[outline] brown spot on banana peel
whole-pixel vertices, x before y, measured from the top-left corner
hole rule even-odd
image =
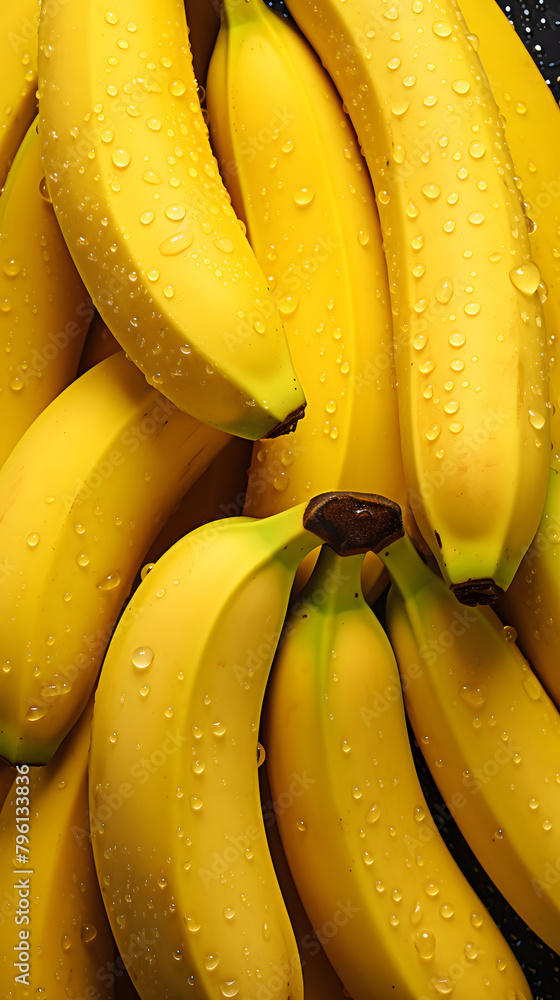
[[[405,534],[401,508],[396,502],[375,494],[344,492],[329,492],[318,495],[311,500],[305,509],[303,517],[303,526],[318,536],[338,554],[344,556],[365,553],[369,551],[377,552],[386,545]]]

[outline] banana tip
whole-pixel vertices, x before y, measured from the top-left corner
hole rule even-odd
[[[459,602],[464,605],[472,607],[479,605],[485,605],[492,604],[502,596],[504,592],[503,588],[498,585],[490,578],[482,578],[451,585],[451,589]]]

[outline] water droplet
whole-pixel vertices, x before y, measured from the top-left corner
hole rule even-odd
[[[219,953],[210,953],[204,956],[203,962],[204,968],[208,971],[213,971],[217,966],[219,962]]]
[[[517,639],[517,631],[514,626],[508,625],[503,626],[503,637],[506,642],[515,642]]]
[[[184,218],[186,214],[186,210],[183,204],[171,204],[165,208],[164,214],[169,220],[176,221],[180,221]]]
[[[484,213],[475,211],[468,215],[468,220],[471,224],[476,225],[481,225],[485,218]]]
[[[445,21],[441,20],[433,22],[432,27],[432,31],[439,37],[448,37],[451,33],[452,29],[450,24]]]
[[[181,96],[185,93],[187,88],[185,82],[181,79],[175,78],[169,82],[168,88],[170,92],[173,96]]]
[[[455,331],[449,335],[448,340],[450,345],[456,347],[460,347],[464,345],[466,341],[466,337],[465,334],[459,331]]]
[[[417,823],[423,822],[426,816],[425,810],[422,806],[414,808],[414,818]]]
[[[522,680],[522,685],[526,693],[532,701],[536,701],[541,700],[542,688],[538,680],[534,674],[530,673]]]
[[[448,414],[452,414],[456,413],[460,406],[460,402],[455,400],[451,400],[446,402],[444,406],[444,411]]]
[[[537,291],[541,278],[539,270],[536,264],[532,261],[529,261],[519,267],[510,270],[509,275],[512,284],[519,290],[527,295],[532,295]]]
[[[423,0],[412,0],[411,8],[414,13],[421,13],[424,8]]]
[[[295,295],[285,295],[278,303],[278,308],[281,314],[285,316],[292,315],[299,305],[299,297]]]
[[[89,563],[89,557],[84,553],[79,553],[76,558],[76,563],[82,567],[86,567]]]
[[[234,997],[238,994],[239,990],[239,985],[237,980],[233,979],[234,980],[228,980],[220,984],[220,989],[222,996],[226,998],[230,998]]]
[[[193,810],[197,811],[202,808],[203,803],[202,799],[198,796],[194,795],[190,797],[190,805]]]
[[[35,532],[30,534],[27,538],[27,545],[32,548],[36,547],[40,540],[40,537],[38,533]]]
[[[159,246],[160,253],[164,256],[174,256],[186,250],[192,245],[194,238],[194,234],[189,231],[183,231],[167,238],[162,241]]]
[[[406,112],[410,106],[410,101],[402,101],[392,106],[392,114],[399,118],[403,116]]]
[[[431,978],[431,984],[436,992],[442,995],[450,995],[454,989],[454,985],[453,981],[450,977],[443,975]]]
[[[116,147],[111,154],[111,158],[115,166],[121,168],[125,168],[130,164],[131,158],[129,151],[123,147]]]
[[[344,739],[343,739],[340,747],[343,753],[348,753],[351,749],[351,745],[348,740]]]
[[[158,185],[162,183],[161,177],[154,171],[148,170],[142,174],[142,178],[144,182],[153,185]]]
[[[47,711],[47,706],[43,705],[30,705],[27,710],[25,714],[26,719],[31,722],[40,720],[46,715]]]
[[[430,374],[434,370],[436,366],[434,361],[429,360],[423,362],[419,365],[419,369],[421,373],[426,374]]]
[[[378,821],[381,813],[378,803],[371,806],[366,815],[366,821],[368,824],[372,824]]]
[[[470,143],[468,151],[471,157],[477,159],[482,157],[485,153],[485,146],[483,142],[479,140],[475,140]]]
[[[214,247],[220,251],[226,254],[228,254],[232,252],[234,248],[233,242],[228,238],[217,238],[213,240]]]
[[[221,736],[226,732],[226,727],[224,723],[218,722],[213,722],[210,727],[211,731],[216,735]]]
[[[451,86],[454,92],[460,94],[465,94],[470,90],[470,86],[469,82],[463,79],[458,79],[453,81]]]
[[[20,391],[24,386],[24,381],[22,375],[15,374],[10,377],[9,384],[10,389],[16,392]]]
[[[418,250],[422,248],[424,244],[424,239],[423,235],[418,235],[411,240],[411,245],[413,249]]]
[[[146,646],[142,646],[135,649],[132,654],[132,662],[137,669],[142,670],[150,666],[153,660],[154,654],[152,649]]]
[[[453,281],[449,278],[444,278],[439,284],[436,289],[436,293],[435,293],[437,301],[443,304],[447,304],[451,299],[453,295],[454,289]]]
[[[119,586],[121,581],[120,574],[117,572],[108,574],[108,575],[96,584],[97,588],[104,591],[109,591],[114,589]]]
[[[396,70],[401,64],[401,59],[397,57],[392,57],[394,58],[389,59],[387,63],[387,67],[391,70]]]
[[[301,206],[305,206],[311,203],[315,195],[315,189],[311,187],[302,187],[294,192],[293,198],[296,203]]]
[[[105,14],[105,20],[110,24],[118,24],[118,16],[116,12],[112,10],[108,10]]]
[[[464,312],[468,315],[477,315],[480,310],[480,304],[477,302],[470,302],[464,305]]]
[[[448,233],[453,232],[456,224],[454,220],[450,219],[451,220],[446,220],[442,227],[445,232]]]
[[[445,919],[450,919],[454,914],[454,909],[452,905],[448,903],[443,903],[440,908],[440,912],[441,916]]]
[[[430,200],[436,199],[441,195],[441,190],[438,185],[434,184],[424,184],[421,189],[424,196]]]
[[[449,424],[449,428],[450,432],[456,434],[460,433],[463,429],[463,424],[458,421],[454,421]]]
[[[436,945],[436,941],[435,934],[424,927],[413,935],[413,940],[414,946],[421,959],[428,961],[432,959],[435,953]]]
[[[472,942],[466,942],[464,949],[464,953],[467,960],[472,961],[476,960],[479,954],[479,949],[476,943]]]
[[[358,241],[361,246],[366,246],[369,242],[370,237],[368,232],[364,230],[360,230],[358,234]]]
[[[432,424],[426,431],[426,437],[429,441],[433,441],[437,439],[441,432],[441,426],[438,424]]]
[[[459,694],[463,701],[472,707],[479,707],[486,701],[487,695],[487,690],[485,686],[470,682],[472,683],[462,684],[459,687]]]
[[[372,865],[374,861],[374,857],[372,853],[368,851],[367,851],[362,854],[362,859],[365,865],[368,866]]]

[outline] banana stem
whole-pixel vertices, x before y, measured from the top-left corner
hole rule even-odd
[[[412,599],[424,588],[432,586],[438,578],[430,568],[425,564],[408,536],[404,535],[396,540],[386,547],[377,551],[379,557],[388,570],[392,582],[400,593],[404,601]]]
[[[321,596],[322,602],[331,605],[335,599],[338,603],[343,596],[349,603],[354,604],[357,599],[362,599],[361,578],[362,567],[365,556],[362,552],[349,556],[341,556],[328,544],[323,544],[312,574],[297,602],[304,602],[317,603],[317,594],[324,593],[325,597]]]

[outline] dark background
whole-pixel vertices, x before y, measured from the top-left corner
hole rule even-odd
[[[528,0],[524,2],[517,0],[504,1],[498,0],[499,5],[506,14],[529,51],[557,100],[560,100],[560,84],[558,78],[560,74],[560,0]]]

